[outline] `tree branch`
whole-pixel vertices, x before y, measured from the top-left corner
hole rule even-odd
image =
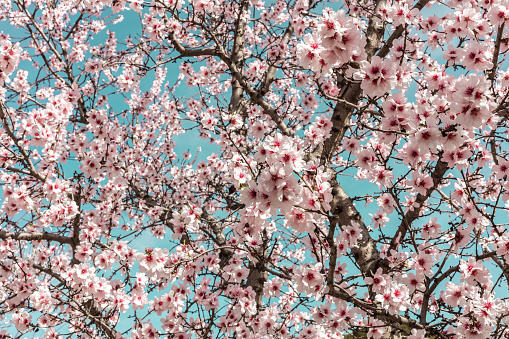
[[[376,55],[380,57],[380,58],[384,58],[389,52],[395,40],[397,40],[403,33],[405,29],[404,25],[399,25],[396,29],[387,40],[384,46],[380,49]],[[418,9],[419,11],[423,8],[428,4],[429,0],[419,0],[415,6],[411,9]]]
[[[388,251],[389,254],[391,250],[395,250],[397,246],[404,237],[413,222],[419,217],[421,209],[424,203],[436,189],[439,185],[444,175],[448,169],[448,164],[439,159],[435,168],[431,176],[433,180],[433,186],[428,189],[425,195],[419,193],[415,201],[419,206],[402,216],[402,221],[397,230],[391,241]]]
[[[51,233],[43,232],[23,232],[19,233],[11,232],[0,230],[0,239],[6,240],[8,239],[28,241],[50,241],[48,242],[54,241],[63,244],[68,244],[74,247],[74,240],[73,238]]]
[[[18,149],[21,154],[31,176],[35,177],[37,179],[42,182],[45,182],[45,178],[40,174],[38,173],[33,164],[27,151],[20,144],[20,140],[16,136],[13,131],[10,127],[3,105],[0,105],[0,119],[8,136],[10,137]]]
[[[494,49],[492,61],[493,65],[492,69],[489,72],[489,80],[494,81],[497,67],[498,65],[498,59],[500,51],[500,47],[504,31],[505,22],[499,26],[497,33],[497,36],[495,44],[495,49]]]

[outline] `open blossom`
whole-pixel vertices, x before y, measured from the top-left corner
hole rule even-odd
[[[12,315],[13,319],[13,322],[17,330],[22,331],[24,331],[28,329],[30,324],[31,324],[31,320],[32,316],[29,315],[28,312],[23,309],[20,309]]]
[[[481,75],[477,76],[471,74],[467,77],[461,76],[456,83],[456,91],[452,92],[452,97],[454,100],[451,104],[451,109],[455,108],[457,104],[461,106],[467,104],[471,102],[477,105],[487,98],[488,94],[489,83],[485,76]]]
[[[447,50],[444,51],[444,59],[446,60],[450,60],[451,62],[455,62],[460,63],[463,59],[463,53],[460,53],[459,50],[452,45],[450,44],[447,49]]]
[[[367,325],[369,329],[367,334],[368,338],[372,338],[377,339],[381,339],[386,331],[386,329],[383,325],[385,324],[383,322],[375,319],[374,319],[370,321],[368,321]]]
[[[114,291],[112,294],[111,301],[115,308],[117,308],[120,312],[125,313],[129,309],[130,299],[123,291]]]
[[[373,226],[375,228],[382,227],[386,227],[385,226],[390,220],[386,215],[386,213],[380,210],[379,210],[374,214],[370,214],[371,218],[372,216]]]
[[[354,75],[356,79],[362,80],[361,87],[367,95],[374,97],[381,96],[389,92],[396,86],[395,65],[392,60],[385,60],[375,55],[372,59],[371,63],[364,61],[361,62],[362,69]]]
[[[380,196],[377,200],[378,206],[385,211],[387,215],[391,214],[396,206],[396,203],[394,199],[391,194],[385,193],[380,195]]]
[[[80,167],[81,170],[89,176],[93,178],[97,178],[102,172],[101,168],[100,159],[99,159],[92,157],[88,157],[87,155],[87,157],[84,161]]]
[[[504,310],[505,306],[501,299],[496,299],[493,294],[489,293],[484,293],[481,298],[476,298],[472,303],[473,312],[476,317],[484,320],[486,324],[492,326],[496,324],[496,320],[498,315]]]
[[[496,247],[497,255],[503,255],[506,259],[509,258],[509,238],[506,236],[504,236],[497,240]]]
[[[330,66],[335,65],[341,65],[351,60],[358,60],[362,59],[364,51],[365,40],[360,31],[351,18],[346,16],[346,12],[342,10],[334,11],[330,9],[326,9],[323,14],[323,18],[319,24],[319,33],[323,37],[322,44],[324,48],[323,56],[326,64]]]
[[[488,18],[491,23],[496,26],[499,26],[503,24],[509,20],[509,7],[505,2],[504,4],[500,3],[501,4],[496,4],[492,6],[490,6],[490,8],[488,12]]]
[[[30,296],[30,300],[32,304],[32,305],[37,311],[42,312],[48,312],[52,309],[53,305],[56,301],[52,298],[50,291],[46,288],[40,288],[40,289],[36,291]]]
[[[396,3],[392,6],[390,6],[388,13],[390,18],[392,18],[396,26],[410,24],[417,19],[415,18],[419,11],[416,9],[411,9],[407,3]]]
[[[392,180],[394,179],[394,175],[392,171],[387,169],[381,168],[375,168],[370,172],[371,176],[370,181],[378,185],[379,188],[386,187],[391,187],[392,185]]]
[[[499,163],[493,166],[492,171],[494,175],[497,179],[501,180],[505,178],[509,178],[509,160],[500,160]]]
[[[89,260],[91,255],[93,252],[92,247],[90,244],[82,243],[76,247],[76,258],[81,261],[87,261]]]
[[[410,306],[409,301],[409,291],[407,286],[393,282],[392,282],[387,285],[382,293],[376,295],[375,300],[381,304],[383,308],[387,309],[389,313],[394,314],[404,311]]]
[[[101,60],[95,59],[89,59],[85,64],[85,71],[89,73],[96,73],[101,71],[103,67],[103,63]]]
[[[115,252],[109,251],[103,251],[96,256],[94,260],[97,267],[104,269],[110,269],[112,268],[112,264],[116,261],[116,254],[113,253]]]
[[[428,254],[423,251],[419,251],[421,252],[411,254],[412,262],[412,268],[416,269],[417,274],[420,275],[432,276],[434,272],[430,269],[434,266],[435,262],[432,256]]]
[[[490,331],[492,330],[492,326],[488,323],[487,323],[485,319],[472,316],[463,316],[458,319],[458,333],[469,339],[485,338],[489,336]]]
[[[471,257],[466,261],[461,261],[460,265],[460,269],[462,273],[461,280],[471,284],[478,282],[482,284],[487,284],[491,276],[488,269],[483,266],[482,262]]]
[[[78,206],[75,201],[64,200],[63,202],[51,205],[50,208],[44,211],[43,215],[44,223],[52,223],[57,226],[60,226],[67,222],[71,221],[79,212]]]
[[[27,186],[23,185],[15,188],[8,188],[4,190],[3,194],[5,198],[4,202],[2,206],[2,210],[10,216],[13,216],[21,210],[24,211],[29,211],[33,205],[33,201],[29,192]]]
[[[411,294],[415,291],[423,291],[425,288],[424,280],[424,276],[420,275],[416,275],[413,273],[409,273],[403,278],[403,282],[407,285],[409,289],[409,293]]]
[[[419,173],[415,171],[412,174],[412,181],[413,185],[412,188],[415,188],[418,193],[422,195],[426,194],[427,190],[433,187],[433,178],[428,175],[424,173]]]
[[[376,159],[374,150],[373,150],[369,148],[364,148],[363,150],[357,153],[357,163],[359,167],[366,169],[371,169],[375,160]]]
[[[305,35],[302,43],[300,43],[297,50],[297,56],[299,57],[301,65],[306,68],[308,68],[316,72],[319,72],[322,65],[322,59],[320,55],[323,49],[320,44],[321,43],[318,37],[310,34]]]
[[[467,159],[472,155],[471,151],[467,149],[455,148],[457,149],[452,150],[448,150],[444,152],[443,159],[447,163],[449,168],[453,168],[455,167],[459,169],[460,169],[466,166]]]
[[[387,284],[387,280],[388,276],[383,274],[381,268],[379,268],[375,274],[371,277],[367,277],[364,279],[367,284],[371,285],[372,288],[374,292],[378,293],[382,293],[384,291]]]
[[[434,217],[429,222],[424,225],[421,232],[421,236],[426,240],[428,240],[435,237],[439,234],[441,230],[441,225],[437,224],[437,219],[438,218]]]
[[[421,150],[427,151],[428,147],[433,152],[437,151],[437,147],[441,140],[441,136],[440,132],[438,128],[423,128],[415,133],[415,141],[416,145],[418,145]]]
[[[415,329],[415,328],[411,330],[411,335],[407,337],[409,338],[407,339],[426,339],[426,330],[424,329]]]
[[[139,253],[138,257],[140,268],[140,272],[145,273],[147,276],[152,277],[160,271],[164,269],[166,258],[165,260],[166,251],[162,249],[158,248],[155,249],[147,248],[144,253]]]
[[[480,72],[493,67],[492,59],[493,57],[490,47],[487,43],[471,43],[464,48],[462,52],[463,58],[463,63],[468,70],[474,70]]]
[[[4,83],[8,76],[14,72],[18,66],[20,61],[20,57],[22,50],[19,43],[13,45],[8,37],[0,40],[0,85]]]
[[[398,156],[402,157],[403,163],[409,165],[416,166],[427,158],[428,153],[421,149],[415,142],[410,142],[412,143],[408,143],[399,151]]]
[[[348,245],[348,247],[354,247],[357,245],[358,241],[362,239],[362,233],[358,223],[352,220],[352,224],[348,226],[347,225],[343,226],[343,230],[337,238],[339,242]]]
[[[296,289],[299,292],[307,294],[309,296],[315,296],[315,300],[319,297],[324,286],[323,284],[325,280],[320,272],[321,264],[318,264],[313,267],[303,268],[298,271],[294,276],[295,279]]]
[[[273,279],[269,280],[267,284],[264,285],[264,296],[267,297],[278,297],[281,295],[283,282],[284,281],[277,277]]]
[[[46,194],[51,198],[56,199],[60,197],[68,188],[69,185],[66,180],[56,179],[54,180],[47,180],[44,186],[46,190]]]
[[[292,208],[292,209],[287,220],[287,225],[292,228],[301,233],[312,232],[314,219],[312,215],[302,209],[298,208]]]

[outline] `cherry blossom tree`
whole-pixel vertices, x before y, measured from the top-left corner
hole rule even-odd
[[[348,0],[334,3],[318,0],[81,0],[1,0],[0,7],[0,178],[2,195],[0,241],[0,338],[349,338],[363,334],[369,338],[448,339],[509,338],[509,233],[507,229],[509,206],[509,72],[507,68],[509,5],[508,0],[417,0]]]

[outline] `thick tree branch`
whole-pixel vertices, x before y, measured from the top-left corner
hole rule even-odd
[[[403,33],[405,29],[404,25],[399,25],[387,40],[383,47],[379,49],[376,55],[380,57],[381,58],[383,58],[389,53],[390,49],[393,45],[394,41],[398,39]],[[419,11],[423,9],[429,2],[429,0],[419,0],[415,6],[411,9],[418,9]]]
[[[328,289],[334,291],[334,277],[337,260],[337,246],[334,239],[334,236],[337,222],[334,220],[330,220],[329,224],[329,232],[327,236],[327,241],[330,250],[329,265],[327,277],[327,286],[330,288]]]
[[[249,260],[249,274],[247,278],[245,286],[250,287],[255,291],[256,295],[255,299],[257,306],[258,311],[262,307],[263,293],[263,289],[264,285],[267,280],[268,276],[268,270],[266,270],[267,261],[270,260],[268,258],[269,239],[265,230],[264,230],[262,234],[262,238],[263,242],[261,245],[254,248],[252,253],[256,257]]]
[[[421,329],[425,329],[428,331],[441,338],[446,339],[449,337],[443,335],[440,331],[438,331],[433,328],[429,328],[420,323],[413,319],[397,314],[392,314],[385,310],[378,307],[374,304],[363,300],[353,296],[344,289],[338,285],[336,285],[336,289],[328,294],[332,296],[343,300],[349,302],[358,307],[366,311],[374,317],[387,323],[391,323],[399,326],[403,325],[407,326],[411,328]]]
[[[355,207],[351,199],[342,188],[335,177],[335,172],[330,169],[332,179],[331,182],[333,197],[331,204],[331,210],[335,218],[334,222],[338,222],[340,227],[343,225],[350,225],[354,222],[359,225],[362,236],[356,248],[352,248],[352,253],[363,274],[367,275],[371,275],[380,258],[380,255],[366,225],[364,223],[359,213]],[[340,99],[344,102],[337,102],[332,115],[332,132],[330,137],[324,141],[323,149],[317,149],[310,156],[311,159],[319,157],[321,165],[327,166],[336,149],[341,143],[350,124],[350,120],[356,105],[359,101],[362,93],[359,83],[350,83],[346,81],[346,88]],[[367,44],[365,48],[369,61],[376,50],[383,35],[384,26],[381,18],[373,14],[369,22],[366,35],[367,39]],[[377,2],[374,12],[376,13],[378,8],[386,2],[382,0]]]
[[[220,267],[224,267],[233,254],[233,251],[224,248],[226,244],[226,238],[220,225],[218,221],[211,216],[205,211],[201,213],[200,219],[208,224],[214,234],[215,238],[214,239],[217,245],[221,246],[220,252],[219,257],[220,255]]]
[[[51,242],[52,241],[57,242],[63,244],[68,244],[74,247],[74,240],[73,238],[51,233],[43,232],[21,232],[19,233],[0,230],[0,239],[7,240],[7,239],[29,241],[47,241]]]
[[[263,97],[270,90],[270,86],[275,79],[276,72],[279,67],[275,66],[281,62],[273,62],[269,67],[265,75],[264,81],[260,87],[259,91],[259,95]],[[281,44],[286,45],[292,36],[294,31],[292,24],[290,23],[287,28],[281,40]]]
[[[237,67],[234,63],[233,63],[223,54],[221,54],[221,59],[226,63],[230,70],[233,76],[239,83],[250,97],[251,102],[256,104],[263,108],[265,114],[269,115],[283,134],[289,136],[293,134],[288,128],[281,117],[278,114],[271,106],[248,82],[242,75],[241,71]]]
[[[497,31],[497,36],[495,44],[495,48],[493,52],[493,56],[492,60],[493,66],[491,70],[489,72],[489,80],[494,81],[498,64],[498,59],[500,51],[500,47],[504,31],[505,22],[499,26],[499,27]]]
[[[242,76],[244,75],[244,55],[245,35],[246,21],[242,18],[243,14],[248,8],[248,1],[243,1],[239,7],[239,12],[237,17],[235,30],[234,33],[233,46],[231,54],[231,62],[237,66]],[[232,79],[232,93],[230,101],[229,109],[231,113],[232,112],[239,110],[244,91],[243,87],[241,85],[237,79]]]
[[[192,49],[184,47],[177,39],[174,33],[175,32],[169,32],[168,36],[171,42],[174,47],[179,53],[181,57],[192,57],[209,56],[216,55],[217,49],[213,48]]]
[[[342,188],[340,184],[334,179],[332,181],[332,187],[333,199],[331,203],[332,208],[331,210],[339,226],[350,225],[354,222],[357,224],[362,235],[362,238],[358,240],[358,246],[350,249],[363,274],[370,277],[376,270],[376,265],[378,265],[380,260],[380,254],[373,239],[370,234],[368,228],[364,223],[360,214],[357,210],[352,200]]]
[[[333,114],[331,119],[332,121],[331,136],[325,140],[321,156],[321,164],[327,164],[342,141],[347,130],[350,125],[350,120],[355,108],[354,104],[358,102],[362,92],[360,85],[355,83],[350,85],[340,99],[341,101],[337,102],[334,108]]]

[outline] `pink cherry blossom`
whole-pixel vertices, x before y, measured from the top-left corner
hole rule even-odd
[[[370,63],[363,61],[362,66],[362,72],[356,74],[356,78],[362,79],[361,87],[368,95],[373,97],[380,96],[391,91],[392,88],[396,86],[395,68],[394,64],[388,60],[383,60],[377,56],[375,56]]]

